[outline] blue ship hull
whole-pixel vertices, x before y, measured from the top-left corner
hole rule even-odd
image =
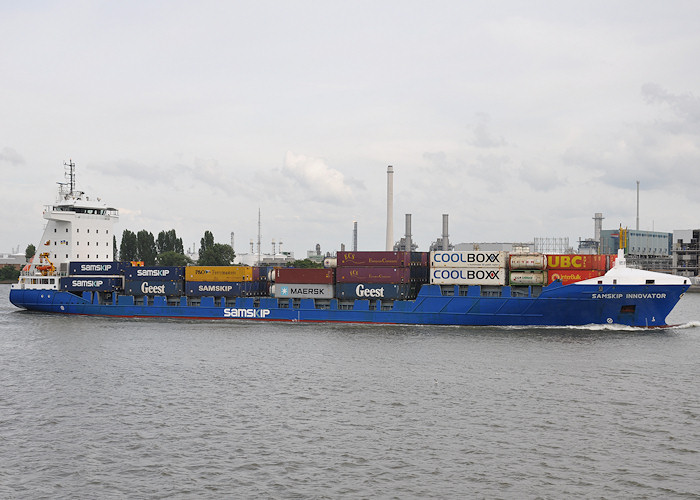
[[[179,303],[168,303],[165,296],[147,298],[114,294],[110,303],[102,303],[99,293],[85,292],[81,294],[55,290],[11,289],[10,300],[14,305],[30,310],[55,313],[121,317],[198,319],[233,319],[267,321],[337,322],[354,323],[498,326],[556,326],[598,324],[617,324],[641,327],[655,327],[666,326],[666,318],[681,297],[688,290],[689,285],[607,285],[581,284],[563,285],[555,283],[541,289],[538,296],[511,296],[511,287],[503,287],[500,296],[482,296],[479,286],[468,287],[467,295],[460,296],[442,295],[440,286],[424,284],[415,300],[395,301],[382,307],[381,300],[356,300],[347,306],[334,299],[324,308],[317,308],[313,299],[300,299],[294,308],[293,299],[259,298],[245,297],[233,299],[202,297],[200,305],[187,305],[187,297],[181,297]]]

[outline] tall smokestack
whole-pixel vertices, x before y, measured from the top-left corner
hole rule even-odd
[[[442,217],[442,251],[449,251],[448,226],[448,214],[443,214]]]
[[[386,251],[392,251],[393,249],[393,173],[393,167],[388,165],[387,170],[387,212],[386,235]]]
[[[639,228],[639,191],[640,181],[636,181],[637,185],[637,193],[636,222],[636,229],[638,232]]]
[[[358,225],[357,221],[353,221],[353,246],[352,248],[355,253],[358,249],[358,240],[357,242],[358,236]]]
[[[406,251],[412,251],[412,245],[411,224],[411,220],[412,214],[405,214],[405,241]]]
[[[594,240],[600,244],[602,229],[602,222],[604,218],[602,213],[595,213],[594,218]]]

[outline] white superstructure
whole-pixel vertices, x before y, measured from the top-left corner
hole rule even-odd
[[[99,198],[92,198],[75,189],[75,164],[71,161],[65,164],[68,182],[59,183],[58,197],[54,204],[45,206],[43,216],[47,221],[41,240],[36,246],[36,252],[32,262],[25,267],[16,286],[22,288],[45,288],[58,289],[58,277],[67,275],[69,261],[101,262],[114,260],[113,241],[113,225],[118,219],[118,209],[109,206]]]

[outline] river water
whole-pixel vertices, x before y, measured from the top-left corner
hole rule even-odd
[[[700,294],[687,294],[668,319],[678,327],[652,330],[604,327],[554,328],[501,328],[332,325],[221,321],[163,321],[75,317],[23,312],[8,303],[9,285],[0,285],[0,498],[118,498],[700,498]]]

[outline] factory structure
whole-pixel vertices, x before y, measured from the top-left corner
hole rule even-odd
[[[470,242],[452,243],[449,236],[449,214],[442,214],[441,233],[430,245],[427,251],[503,251],[511,254],[526,253],[567,254],[616,254],[619,248],[625,248],[628,266],[663,272],[691,278],[700,276],[700,229],[689,229],[667,232],[640,230],[639,225],[639,182],[637,182],[637,204],[636,225],[634,229],[619,227],[611,229],[603,229],[604,213],[595,213],[593,217],[593,238],[579,239],[577,249],[570,245],[569,238],[547,237],[535,237],[532,241],[518,242]],[[251,239],[249,248],[246,252],[236,253],[235,264],[254,266],[285,266],[296,260],[293,252],[283,250],[283,241],[271,239],[271,251],[263,251],[261,243],[261,222],[259,210],[257,241]],[[397,240],[394,239],[394,212],[393,208],[394,176],[394,166],[387,166],[386,213],[386,251],[418,251],[418,245],[414,242],[412,232],[412,213],[405,214],[404,235]],[[323,251],[318,242],[313,249],[308,250],[304,258],[321,265],[335,259],[337,251],[347,251],[344,243],[337,249]],[[351,251],[358,251],[358,220],[354,220],[352,224]],[[18,255],[2,255],[0,259],[7,264],[17,264]],[[195,260],[197,256],[194,245],[188,255]],[[231,232],[231,246],[234,250],[234,233]]]
[[[566,237],[534,237],[532,241],[518,242],[470,242],[452,243],[449,236],[449,214],[442,214],[441,234],[429,245],[428,251],[504,251],[512,254],[525,253],[568,254],[616,254],[619,248],[624,248],[628,265],[642,269],[665,272],[687,277],[698,277],[700,273],[700,229],[677,230],[673,232],[648,231],[639,229],[639,182],[637,182],[637,205],[636,228],[630,229],[621,227],[610,229],[603,229],[604,215],[600,212],[593,214],[593,238],[579,239],[576,249]],[[394,166],[387,166],[386,213],[386,251],[417,251],[419,246],[414,243],[412,232],[412,213],[405,214],[404,235],[397,240],[394,239],[394,212],[393,208],[394,176]],[[260,220],[259,216],[257,250],[252,239],[250,243],[250,251],[236,256],[236,263],[248,265],[263,265],[284,266],[295,260],[293,252],[282,252],[282,241],[272,240],[272,253],[267,253],[260,250]],[[323,252],[319,243],[314,249],[308,250],[305,258],[319,264],[335,259],[336,250]],[[358,221],[354,220],[352,228],[351,250],[358,251]],[[345,244],[341,244],[339,250],[346,251]],[[233,247],[233,232],[230,240]]]

